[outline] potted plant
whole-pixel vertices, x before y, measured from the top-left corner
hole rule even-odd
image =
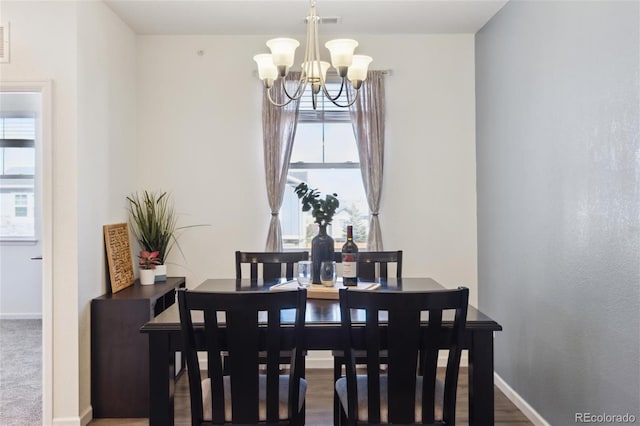
[[[157,251],[150,252],[146,250],[141,250],[138,256],[139,260],[140,271],[140,285],[147,285],[154,284],[155,280],[155,272],[156,266],[160,264],[160,259],[158,258],[159,252]]]
[[[311,252],[313,267],[313,284],[320,284],[320,266],[322,261],[333,261],[334,257],[334,241],[332,237],[327,234],[327,225],[330,224],[336,211],[339,206],[338,193],[328,194],[322,199],[321,194],[315,189],[310,188],[305,182],[301,182],[294,190],[299,199],[301,199],[303,213],[310,210],[315,222],[319,225],[319,233],[312,239]]]
[[[155,270],[156,276],[156,281],[166,280],[166,262],[168,254],[176,241],[175,235],[177,219],[173,205],[167,192],[152,192],[144,190],[141,194],[136,193],[128,196],[130,223],[132,230],[142,249],[148,252],[157,252],[158,266]]]

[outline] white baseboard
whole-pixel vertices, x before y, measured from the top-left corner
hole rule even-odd
[[[42,314],[40,313],[0,313],[0,320],[7,319],[5,320],[26,319],[42,319]]]
[[[496,373],[494,371],[494,381],[497,388],[501,390],[510,401],[536,426],[550,426],[550,424],[513,389]]]
[[[80,419],[79,417],[64,417],[62,418],[54,418],[53,421],[52,426],[81,426]]]
[[[93,418],[92,415],[92,407],[90,404],[89,406],[84,412],[81,416],[80,420],[81,426],[85,426],[89,424]]]
[[[53,421],[52,426],[86,426],[91,422],[92,418],[92,406],[90,406],[78,417],[54,418]]]

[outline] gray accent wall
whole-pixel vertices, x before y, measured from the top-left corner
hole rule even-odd
[[[478,276],[479,308],[504,325],[504,331],[495,334],[495,366],[497,374],[552,425],[575,424],[575,412],[612,415],[630,413],[640,422],[640,107],[640,2],[543,2],[511,0],[476,36],[477,182],[478,216]]]

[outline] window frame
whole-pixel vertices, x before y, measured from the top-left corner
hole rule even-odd
[[[319,92],[318,99],[317,109],[299,109],[298,114],[298,125],[308,123],[322,125],[336,123],[344,123],[352,126],[353,122],[349,108],[343,108],[335,106]],[[339,170],[345,170],[354,169],[361,170],[361,164],[359,160],[357,161],[345,161],[337,162],[333,161],[313,162],[299,161],[289,161],[289,173],[298,171],[313,170],[326,170],[330,169]],[[331,77],[327,76],[327,83],[334,85],[336,94],[340,87],[335,84],[340,84],[340,79],[336,75]],[[304,240],[304,234],[300,234],[301,239],[296,247],[286,247],[284,251],[292,251],[309,248],[299,244]],[[324,139],[322,140],[322,159],[326,158]],[[369,222],[367,219],[366,223],[367,233],[369,232]],[[364,192],[362,200],[366,203],[366,192]],[[357,142],[354,134],[354,141],[357,152]],[[330,110],[324,109],[326,105]],[[367,207],[367,214],[370,214]],[[330,88],[330,93],[334,92]],[[282,219],[282,209],[281,211],[281,221]]]
[[[347,123],[352,124],[352,119],[348,108],[336,107],[325,97],[321,91],[318,95],[318,109],[315,110],[311,109],[298,109],[298,124],[303,123],[315,123],[324,125],[326,123]],[[347,161],[343,162],[312,162],[298,161],[289,163],[289,170],[326,169],[360,169],[360,162]],[[335,75],[328,74],[326,78],[326,83],[333,86],[341,83],[339,77]],[[331,109],[327,110],[323,107],[328,104]],[[324,159],[324,142],[322,147]],[[306,88],[310,91],[312,89]]]

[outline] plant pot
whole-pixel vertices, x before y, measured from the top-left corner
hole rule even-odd
[[[154,269],[155,273],[155,282],[167,281],[167,268],[166,264],[162,264],[160,265],[156,265],[156,268]]]
[[[311,254],[313,266],[313,284],[321,284],[320,276],[321,264],[322,261],[334,261],[334,239],[326,233],[326,225],[321,225],[319,228],[319,233],[312,239],[311,248]]]
[[[143,285],[150,285],[154,284],[155,280],[155,270],[151,269],[140,269],[139,272],[140,284]]]

